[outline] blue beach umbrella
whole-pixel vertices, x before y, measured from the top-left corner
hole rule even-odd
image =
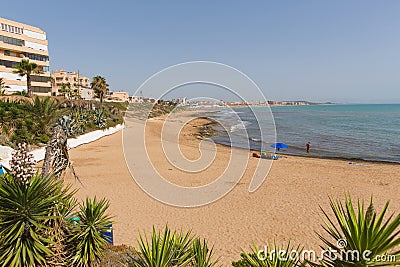
[[[278,142],[279,143],[272,144],[271,147],[278,149],[288,148],[288,146],[286,144]]]

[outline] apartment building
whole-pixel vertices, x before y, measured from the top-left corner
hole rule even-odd
[[[37,64],[42,73],[33,75],[31,77],[32,92],[37,95],[51,95],[51,83],[49,67],[50,66],[48,48],[48,42],[46,36],[46,32],[36,27],[29,25],[5,19],[0,17],[0,78],[3,78],[5,85],[5,90],[6,94],[11,94],[17,92],[27,91],[26,76],[21,77],[17,74],[13,73],[13,66],[17,64],[23,59],[29,59],[29,61]]]
[[[82,89],[89,89],[90,87],[90,80],[88,77],[82,76],[77,72],[68,72],[65,70],[55,70],[52,75],[53,81],[52,89],[53,95],[60,95],[59,91],[63,85],[63,84],[73,90],[77,90],[78,93],[79,91],[79,95],[82,95]]]

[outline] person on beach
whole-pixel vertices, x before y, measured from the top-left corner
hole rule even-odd
[[[309,141],[306,145],[306,152],[309,153],[310,153],[310,151],[311,145]]]

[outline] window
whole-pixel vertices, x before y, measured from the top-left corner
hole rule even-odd
[[[46,76],[40,76],[32,75],[31,78],[32,81],[35,82],[49,82],[51,81],[50,77]]]
[[[17,34],[23,34],[23,29],[19,27],[13,26],[7,24],[1,23],[1,28],[4,32],[5,31]]]
[[[24,40],[14,38],[0,35],[0,41],[4,42],[4,43],[20,46],[24,46],[25,44]]]
[[[5,50],[5,55],[10,56],[10,50]]]
[[[33,92],[42,93],[47,93],[51,91],[51,87],[34,86],[33,87],[32,85],[32,90]]]
[[[41,55],[35,54],[25,53],[25,57],[28,57],[29,59],[41,61],[47,62],[50,59],[48,58],[50,57]]]
[[[10,61],[4,60],[0,60],[0,65],[4,66],[8,68],[11,68],[17,64],[19,63],[17,62]]]

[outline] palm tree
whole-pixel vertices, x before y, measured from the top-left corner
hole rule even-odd
[[[69,97],[71,94],[71,85],[68,81],[68,83],[62,83],[60,89],[59,88],[59,93],[60,93],[65,96],[68,94]]]
[[[60,108],[60,103],[57,103],[57,101],[48,97],[40,98],[36,96],[33,101],[26,101],[24,105],[24,109],[26,113],[26,117],[32,120],[34,127],[34,133],[37,137],[41,134],[50,134],[50,129],[61,116],[63,112]]]
[[[96,95],[100,100],[100,106],[102,107],[103,100],[104,96],[108,93],[108,85],[105,78],[101,76],[97,76],[93,78],[91,83],[91,87],[94,91]]]
[[[32,63],[27,59],[22,59],[21,62],[14,66],[15,70],[13,72],[18,74],[22,77],[26,75],[27,79],[27,93],[28,97],[31,97],[32,92],[31,91],[31,75],[34,74],[39,74],[43,72],[39,69],[37,64],[32,62]]]

